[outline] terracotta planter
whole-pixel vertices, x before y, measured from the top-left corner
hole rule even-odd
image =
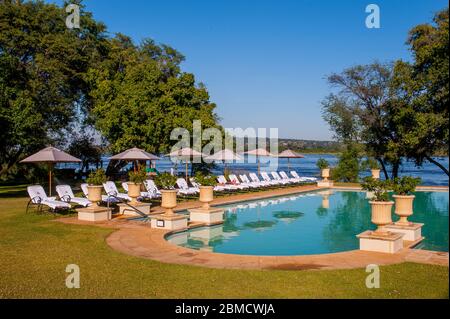
[[[394,224],[401,225],[409,225],[412,223],[408,222],[407,218],[413,214],[413,203],[415,196],[413,195],[393,195],[393,197],[395,201],[395,214],[399,216],[400,218],[401,219]]]
[[[330,176],[330,169],[328,168],[324,168],[326,169],[322,169],[321,174],[323,178],[324,181],[327,181],[329,176]]]
[[[380,177],[380,169],[371,169],[372,178],[375,179],[379,179]]]
[[[382,234],[387,233],[383,231],[382,227],[392,223],[392,207],[395,203],[391,201],[387,202],[374,201],[370,201],[371,209],[371,222],[378,227],[375,233]]]
[[[177,191],[175,190],[160,190],[162,197],[161,207],[165,208],[165,215],[174,215],[173,208],[177,207],[177,198],[176,200]]]
[[[99,185],[88,185],[88,198],[91,203],[92,203],[91,208],[95,208],[98,207],[98,201],[99,203],[102,199],[102,192],[103,186]]]
[[[131,199],[130,204],[136,204],[138,203],[137,199],[140,195],[141,183],[137,183],[129,182],[127,183],[128,187],[128,194]]]
[[[199,199],[203,204],[202,208],[206,210],[208,210],[210,207],[209,203],[213,200],[213,191],[214,187],[212,186],[199,186],[200,191],[200,195]]]

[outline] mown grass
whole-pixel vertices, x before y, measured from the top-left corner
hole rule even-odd
[[[20,187],[0,187],[0,298],[448,298],[448,267],[425,265],[410,263],[381,267],[381,289],[368,289],[365,285],[366,273],[364,269],[321,271],[264,271],[224,270],[167,264],[125,255],[113,250],[105,243],[105,239],[113,230],[92,226],[69,225],[53,221],[53,215],[25,214],[26,198],[16,195],[25,189]],[[81,289],[69,289],[65,287],[66,266],[73,263],[79,265],[81,274]],[[11,197],[4,194],[16,194]]]

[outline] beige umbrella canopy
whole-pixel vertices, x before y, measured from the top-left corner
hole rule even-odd
[[[19,162],[22,163],[47,163],[49,167],[49,196],[51,196],[52,172],[54,164],[57,163],[81,162],[81,160],[54,147],[47,147],[32,155]]]
[[[112,160],[159,160],[160,158],[155,155],[152,154],[147,152],[142,149],[136,148],[132,148],[120,153],[115,155],[110,158]]]
[[[242,159],[239,155],[228,149],[225,149],[206,157],[206,159],[216,161],[223,161],[224,163],[224,171],[226,168],[226,162],[229,161],[240,160]]]
[[[290,158],[304,158],[304,156],[291,150],[286,150],[282,152],[276,157],[283,158],[287,158],[288,160],[288,170],[290,170]]]
[[[184,148],[182,148],[172,152],[166,155],[172,158],[175,157],[179,159],[181,159],[185,161],[185,168],[186,182],[188,179],[188,165],[190,158],[196,157],[200,157],[205,156],[203,153],[199,152],[188,147]]]
[[[260,165],[259,156],[274,156],[273,154],[269,152],[266,149],[260,148],[257,149],[245,152],[244,153],[249,155],[253,155],[256,156],[257,160],[258,170],[258,176],[260,173]]]
[[[160,158],[153,154],[146,152],[145,150],[134,147],[123,152],[110,157],[110,160],[118,160],[131,161],[135,162],[136,161],[159,160]],[[134,170],[136,170],[136,166],[134,166]]]

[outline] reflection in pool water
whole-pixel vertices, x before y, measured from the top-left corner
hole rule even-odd
[[[370,208],[366,197],[366,193],[354,191],[331,191],[327,190],[269,199],[248,202],[224,206],[225,212],[225,220],[223,225],[193,229],[170,236],[168,240],[174,244],[195,249],[224,253],[255,255],[297,255],[327,253],[358,249],[358,239],[354,236],[365,230],[375,228],[370,221]],[[417,192],[414,204],[414,214],[409,220],[426,223],[421,232],[426,238],[420,248],[433,250],[448,251],[448,192]],[[393,213],[394,221],[398,219]]]

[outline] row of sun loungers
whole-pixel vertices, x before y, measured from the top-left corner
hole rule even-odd
[[[254,173],[237,175],[233,174],[228,175],[229,180],[227,180],[224,175],[218,176],[218,185],[214,187],[214,191],[219,192],[225,192],[246,191],[250,189],[258,189],[270,187],[278,187],[293,184],[316,181],[318,179],[311,177],[301,177],[294,171],[290,172],[291,178],[284,172],[280,172],[270,172],[271,176],[266,172],[261,173],[262,180]],[[76,197],[69,185],[59,185],[55,187],[58,194],[59,200],[54,197],[48,197],[41,185],[28,186],[27,191],[30,197],[30,200],[27,206],[27,210],[30,205],[37,205],[40,211],[44,205],[55,211],[59,209],[68,209],[73,204],[86,207],[92,203],[87,199],[88,195],[88,184],[82,183],[81,189],[85,197]],[[107,195],[102,195],[102,201],[109,204],[127,201],[131,200],[128,194],[119,192],[114,181],[108,181],[102,185]],[[187,196],[195,195],[199,193],[199,185],[192,177],[190,180],[192,186],[189,186],[187,182],[184,178],[178,178],[176,182],[178,188],[177,190],[180,195]],[[153,180],[146,180],[144,184],[146,191],[142,191],[138,200],[159,198],[161,195]],[[122,185],[123,189],[128,192],[128,185],[125,181]]]

